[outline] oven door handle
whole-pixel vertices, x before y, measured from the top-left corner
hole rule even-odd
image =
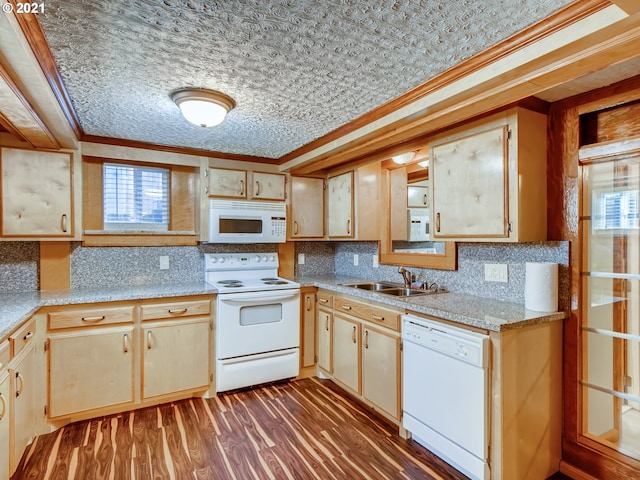
[[[294,291],[260,292],[233,293],[231,294],[220,294],[219,297],[221,302],[232,304],[263,304],[266,302],[277,302],[299,297],[300,293],[299,290],[292,290]]]

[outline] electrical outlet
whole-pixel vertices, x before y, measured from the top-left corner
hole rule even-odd
[[[300,265],[304,265],[305,263],[305,254],[301,253],[299,253],[297,259],[297,263]]]
[[[377,255],[374,255],[373,257],[372,264],[373,268],[378,268],[379,266],[379,260]]]
[[[485,264],[485,281],[502,282],[508,282],[508,268],[507,264]]]
[[[170,267],[170,263],[169,256],[160,256],[159,259],[159,268],[162,270],[168,270]]]
[[[353,259],[353,264],[354,266],[358,266],[359,264],[359,256],[358,254],[354,254]]]

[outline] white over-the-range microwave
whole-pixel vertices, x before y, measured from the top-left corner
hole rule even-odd
[[[209,211],[209,236],[208,243],[282,243],[286,241],[286,205],[282,202],[242,201],[238,200],[210,200]]]

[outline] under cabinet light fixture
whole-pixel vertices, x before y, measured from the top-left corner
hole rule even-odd
[[[235,107],[235,101],[230,97],[220,92],[212,90],[197,88],[187,88],[174,91],[171,95],[171,98],[180,109],[182,114],[187,120],[195,125],[206,127],[211,127],[219,125],[223,122],[228,112]]]
[[[392,157],[393,162],[400,165],[408,163],[415,157],[415,152],[411,151],[412,152],[407,152],[400,155],[396,155]]]

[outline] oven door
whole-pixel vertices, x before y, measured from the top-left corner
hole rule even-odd
[[[299,330],[300,316],[299,289],[285,289],[264,291],[221,294],[218,295],[216,318],[216,350],[218,359],[225,359],[298,347],[300,338]]]

